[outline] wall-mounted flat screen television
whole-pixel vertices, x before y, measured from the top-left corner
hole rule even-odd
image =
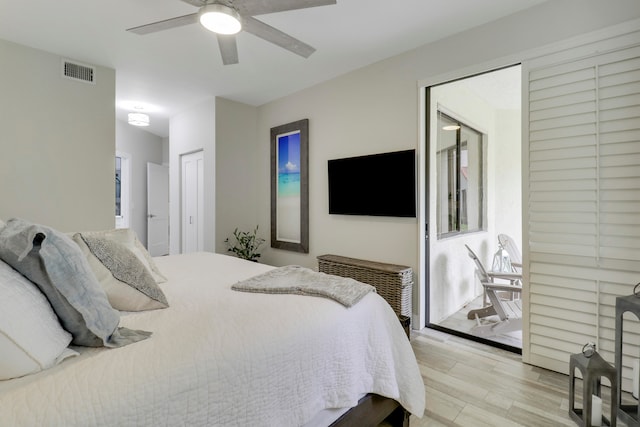
[[[346,158],[328,160],[328,178],[329,214],[359,215],[401,217],[416,217],[416,160],[415,149]]]

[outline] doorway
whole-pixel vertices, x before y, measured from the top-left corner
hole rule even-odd
[[[516,248],[522,248],[521,160],[521,67],[517,65],[435,85],[425,88],[427,135],[426,201],[428,246],[425,254],[427,326],[518,352],[522,349],[522,331],[517,319],[519,298],[517,274],[508,260],[518,258],[515,253],[502,256],[498,235],[507,235]],[[492,281],[512,288],[513,292],[496,291],[499,300],[491,302],[494,292],[485,284]],[[500,279],[490,274],[496,267],[516,273],[512,278]],[[505,306],[513,305],[515,312],[509,311],[506,323],[499,312],[503,301]],[[494,260],[502,260],[505,265],[494,265]]]
[[[169,167],[148,162],[147,165],[147,247],[151,256],[161,256],[169,254]]]
[[[186,253],[200,251],[204,250],[204,241],[203,237],[204,229],[204,171],[203,164],[204,158],[203,151],[198,151],[192,153],[181,155],[181,215],[182,253]]]

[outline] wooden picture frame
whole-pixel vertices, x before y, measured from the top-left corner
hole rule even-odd
[[[309,253],[309,202],[308,179],[308,119],[303,119],[298,121],[271,128],[271,248],[286,250],[303,253]]]

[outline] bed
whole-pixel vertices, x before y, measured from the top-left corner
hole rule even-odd
[[[349,309],[331,299],[312,296],[239,292],[231,289],[232,284],[271,271],[274,267],[215,253],[192,253],[154,258],[155,266],[167,279],[159,285],[166,298],[169,307],[135,312],[120,312],[119,327],[152,332],[149,338],[117,348],[70,346],[77,354],[39,372],[0,382],[0,425],[23,426],[205,426],[222,425],[245,426],[316,426],[375,425],[388,416],[395,425],[408,425],[408,413],[422,416],[425,401],[424,386],[415,357],[403,329],[391,307],[375,292],[368,293]]]

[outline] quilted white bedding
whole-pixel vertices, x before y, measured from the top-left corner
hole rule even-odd
[[[231,291],[231,284],[269,270],[273,267],[212,253],[196,253],[155,258],[157,265],[169,280],[161,286],[171,306],[166,309],[122,314],[120,326],[154,332],[150,339],[117,349],[73,347],[82,354],[40,373],[13,380],[0,381],[0,426],[208,426],[219,425],[242,426],[302,426],[324,409],[352,407],[364,393],[375,393],[398,400],[410,413],[422,415],[425,401],[424,386],[412,349],[394,312],[378,294],[370,293],[349,309],[329,299],[305,296],[249,293]]]

